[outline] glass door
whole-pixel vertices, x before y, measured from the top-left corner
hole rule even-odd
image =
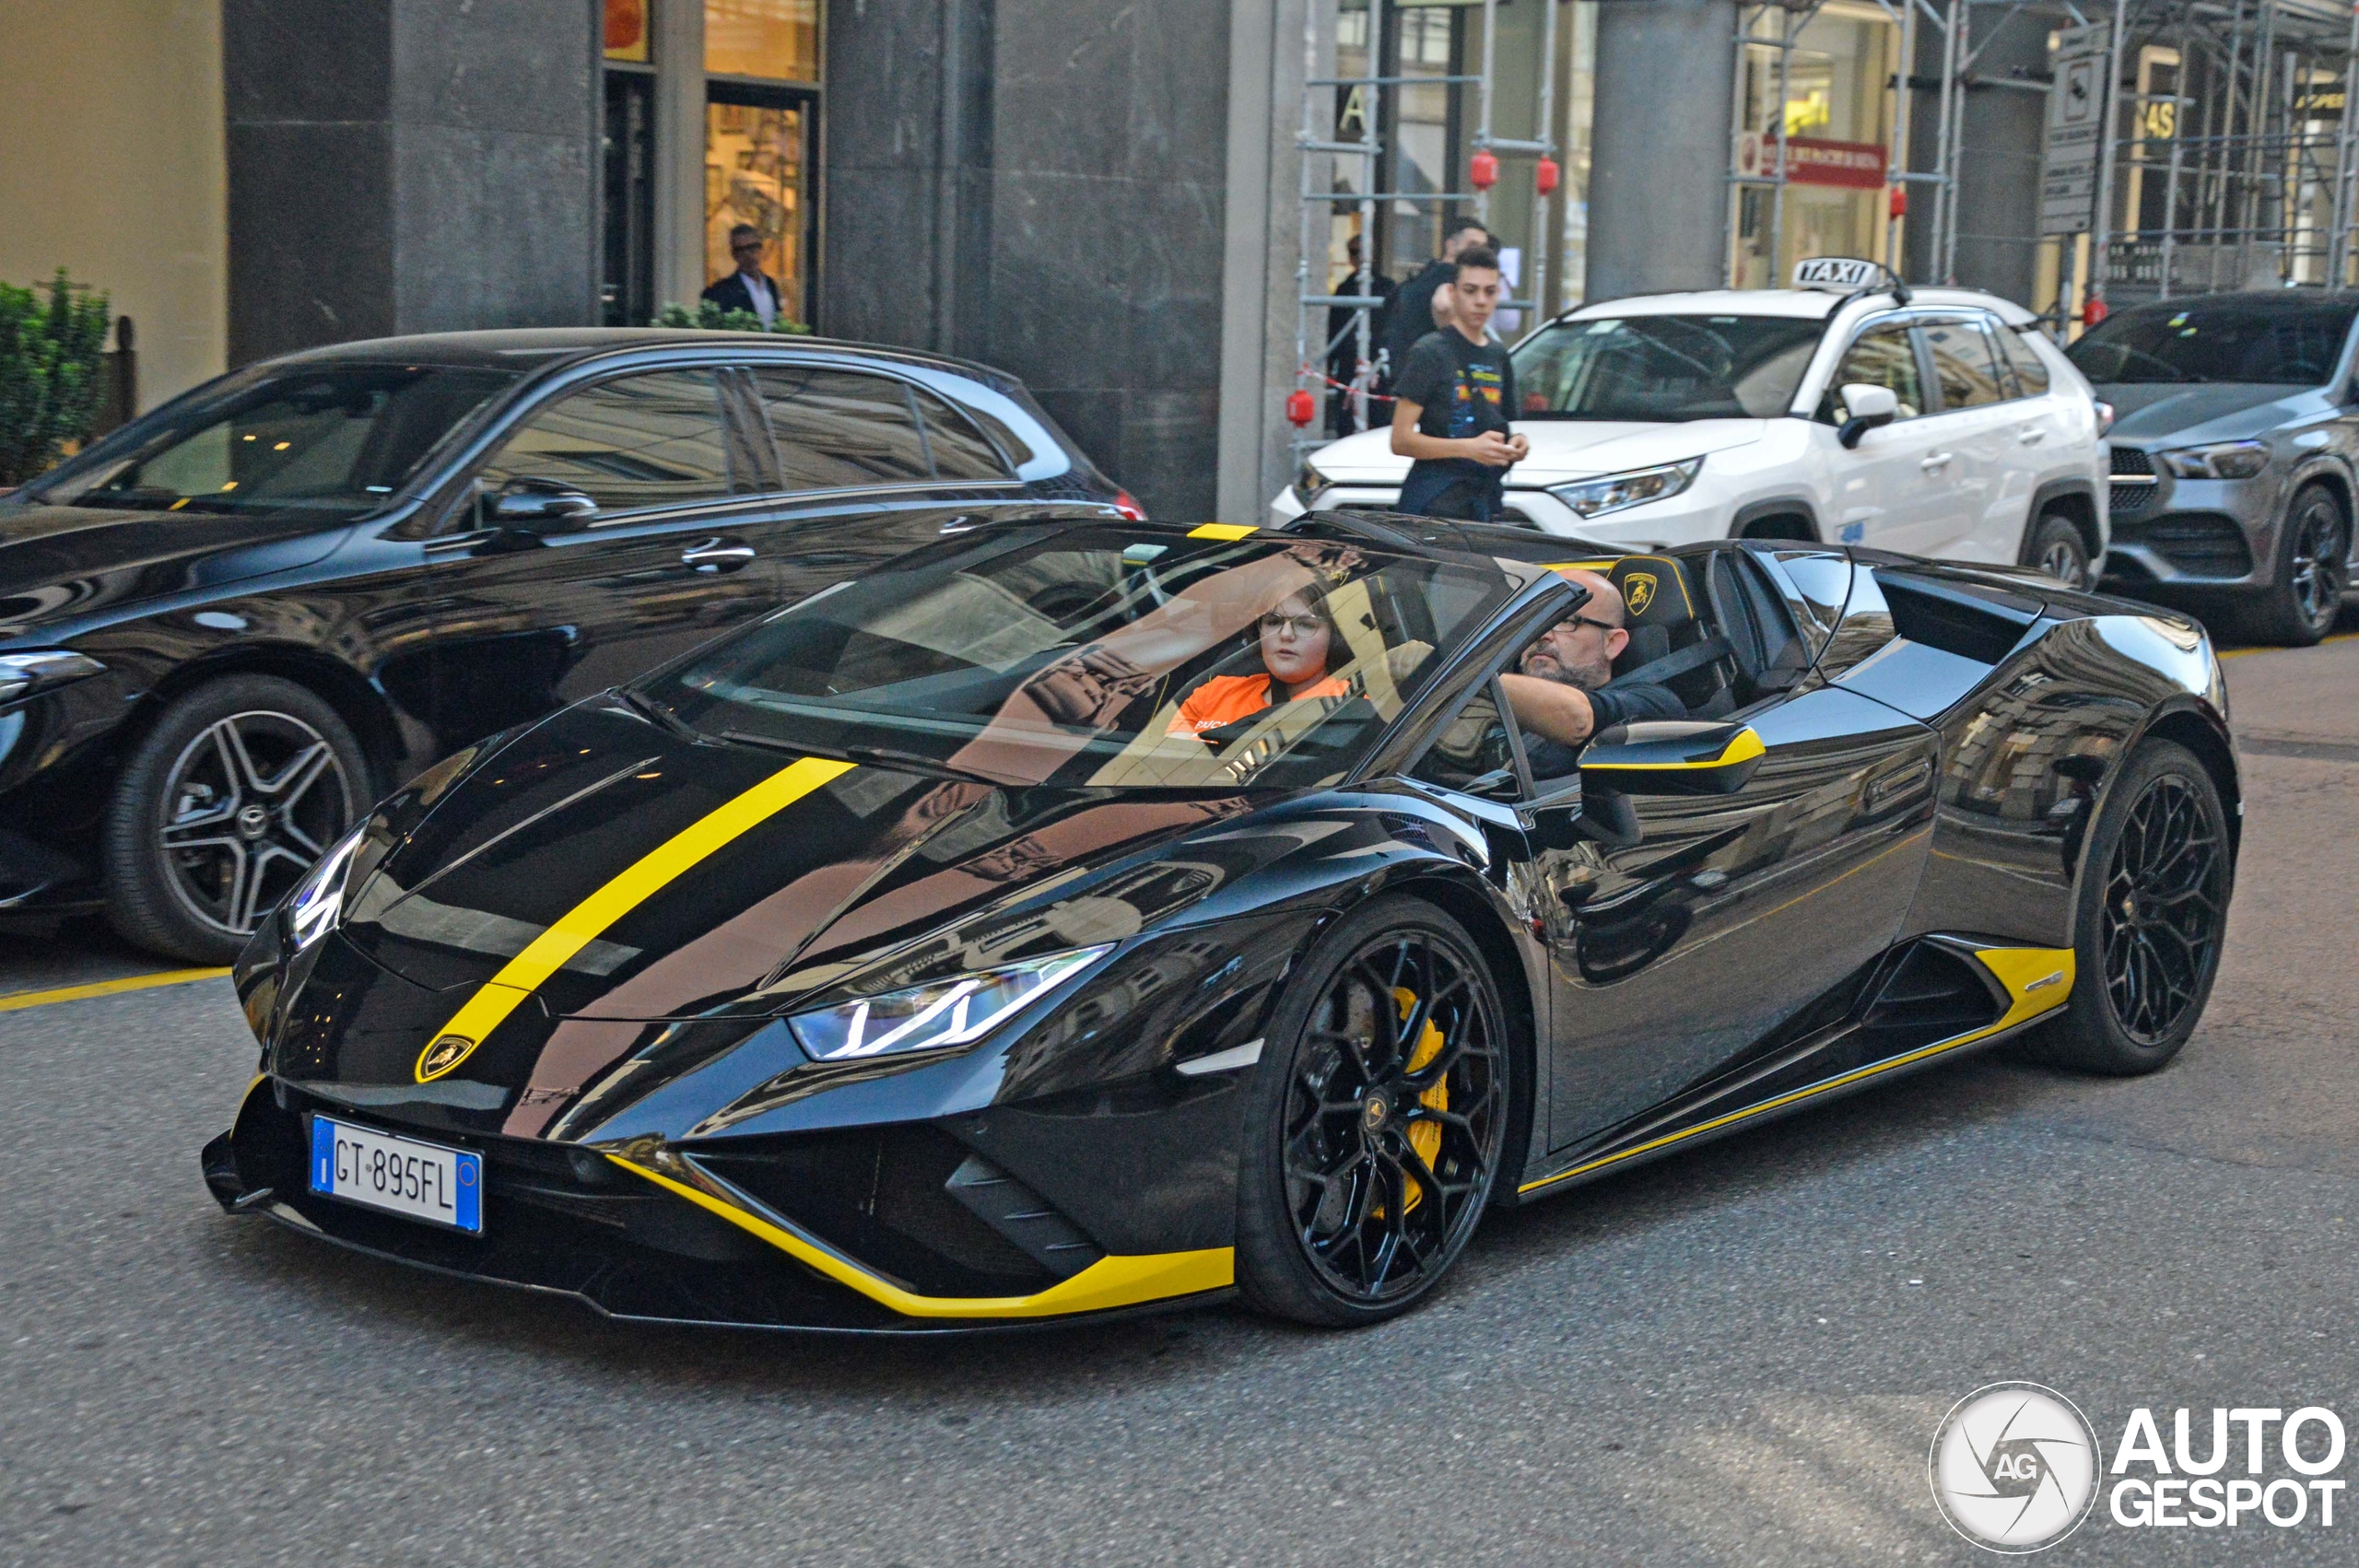
[[[790,320],[809,325],[815,295],[817,225],[813,173],[815,95],[800,89],[714,81],[708,88],[705,171],[705,241],[707,282],[716,282],[738,269],[730,249],[730,232],[743,224],[751,226],[763,240],[761,269],[776,282],[782,311]]]

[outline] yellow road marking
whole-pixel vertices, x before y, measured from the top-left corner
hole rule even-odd
[[[559,918],[482,986],[421,1050],[416,1072],[417,1082],[427,1082],[452,1071],[537,987],[625,915],[705,859],[791,804],[851,769],[851,762],[803,757],[704,815],[638,860]],[[444,1059],[436,1050],[440,1040],[454,1035],[465,1044]]]
[[[228,967],[204,967],[163,971],[53,989],[0,995],[0,1013],[165,986],[207,980],[227,976],[231,972]]]
[[[2216,657],[2223,660],[2264,653],[2288,653],[2307,651],[2302,649],[2262,646],[2240,648],[2217,652]],[[2352,640],[2359,639],[2359,632],[2330,635],[2323,638],[2315,646],[2321,647]]]

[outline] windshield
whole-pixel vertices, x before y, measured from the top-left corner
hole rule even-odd
[[[360,516],[383,506],[451,432],[486,401],[513,383],[519,373],[504,369],[390,365],[342,365],[283,371],[236,384],[123,433],[128,444],[111,441],[29,489],[33,498],[53,504],[196,512],[304,510],[331,521]]]
[[[1515,584],[1489,562],[1445,563],[1294,538],[1229,540],[1068,525],[1003,532],[906,557],[889,569],[830,589],[640,685],[633,695],[703,733],[789,750],[808,749],[942,769],[991,782],[1142,789],[1293,788],[1340,780],[1415,693],[1512,592]]]
[[[2227,383],[2319,385],[2331,377],[2359,302],[2347,299],[2286,300],[2277,298],[2257,299],[2228,298],[2186,304],[2159,305],[2120,311],[2085,333],[2066,351],[2084,377],[2096,383]]]
[[[1517,346],[1512,358],[1523,405],[1517,417],[1662,422],[1713,418],[1775,417],[1787,414],[1825,323],[1822,321],[1782,317],[1649,315],[1555,322]]]

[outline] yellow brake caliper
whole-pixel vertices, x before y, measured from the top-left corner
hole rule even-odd
[[[1408,1129],[1408,1141],[1428,1169],[1434,1168],[1442,1145],[1442,1129],[1437,1122],[1418,1121]],[[1413,1051],[1406,1070],[1414,1073],[1427,1065],[1444,1046],[1444,1036],[1437,1024],[1429,1019]],[[1432,1110],[1447,1110],[1449,1102],[1446,1076],[1420,1096],[1420,1104]],[[1393,995],[1405,1024],[1417,1000],[1414,992],[1404,988],[1395,989]],[[1414,1176],[1403,1176],[1407,1186],[1403,1209],[1414,1210],[1423,1199],[1422,1187]]]

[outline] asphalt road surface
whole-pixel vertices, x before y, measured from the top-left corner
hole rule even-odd
[[[1974,1059],[1485,1223],[1447,1293],[1404,1320],[1351,1336],[1301,1331],[1221,1308],[1118,1326],[921,1345],[617,1328],[579,1310],[374,1264],[218,1211],[199,1183],[196,1149],[226,1124],[255,1051],[222,979],[25,1005],[28,996],[158,967],[101,942],[8,942],[1,962],[0,1075],[0,1563],[1832,1563],[1991,1561],[1944,1526],[1926,1484],[1926,1450],[1943,1410],[1983,1383],[2028,1378],[2059,1388],[2089,1413],[2110,1457],[2133,1407],[2194,1408],[2201,1453],[2212,1407],[2332,1407],[2359,1427],[2359,637],[2311,650],[2248,653],[2228,664],[2248,785],[2248,830],[2224,967],[2207,1019],[2177,1065],[2150,1080],[2105,1082]],[[2046,1563],[2359,1562],[2359,1498],[2330,1527],[2130,1529],[2099,1510]]]

